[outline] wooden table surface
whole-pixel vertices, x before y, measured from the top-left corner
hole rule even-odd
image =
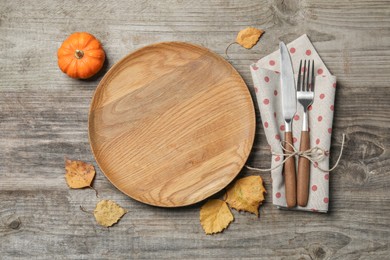
[[[239,1],[188,1],[184,0],[168,1],[12,1],[0,0],[0,258],[77,259],[106,258],[114,259],[145,258],[180,258],[329,259],[388,259],[390,252],[390,188],[390,1],[342,1],[338,0],[266,1],[243,0]],[[258,45],[249,51],[234,44],[229,50],[231,63],[239,71],[254,94],[248,65],[278,48],[279,39],[288,42],[305,33],[309,35],[330,71],[338,77],[331,164],[335,163],[340,147],[342,133],[346,134],[345,153],[339,166],[331,175],[330,212],[326,214],[281,211],[272,206],[270,173],[262,173],[268,193],[258,219],[252,214],[234,212],[235,221],[224,233],[212,236],[205,235],[199,223],[199,210],[202,203],[185,208],[167,209],[148,206],[132,200],[113,187],[98,168],[94,185],[102,198],[113,199],[129,211],[118,224],[109,229],[98,226],[92,216],[80,211],[79,205],[91,211],[98,201],[93,190],[69,190],[64,180],[64,156],[96,164],[89,147],[87,131],[88,109],[93,92],[105,72],[124,55],[142,46],[161,41],[185,41],[202,45],[222,55],[228,43],[233,41],[238,31],[248,26],[255,26],[266,31]],[[72,80],[58,70],[56,52],[63,40],[74,31],[88,31],[101,40],[108,58],[102,73],[90,80]],[[257,127],[254,147],[248,164],[259,167],[269,167],[270,155],[262,127]],[[257,174],[244,169],[240,176]],[[258,126],[261,121],[257,112]]]

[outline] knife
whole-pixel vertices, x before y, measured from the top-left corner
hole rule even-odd
[[[281,69],[280,73],[282,104],[283,117],[285,122],[285,134],[284,143],[285,153],[292,153],[293,151],[292,147],[293,143],[292,132],[292,120],[296,112],[296,95],[295,80],[291,61],[289,53],[286,46],[282,41],[279,45],[280,53]],[[284,164],[285,192],[287,207],[290,208],[296,206],[296,183],[295,160],[294,156],[291,156]]]

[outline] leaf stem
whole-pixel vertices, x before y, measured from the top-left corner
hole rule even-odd
[[[95,193],[96,198],[99,198],[99,195],[97,190],[91,186],[88,187],[92,189],[96,192]]]
[[[230,58],[227,52],[230,46],[234,44],[239,44],[237,42],[233,42],[231,43],[227,46],[225,50],[225,54],[228,59],[230,59]]]
[[[93,212],[87,211],[84,207],[80,205],[80,210],[84,212],[89,214],[93,214]]]

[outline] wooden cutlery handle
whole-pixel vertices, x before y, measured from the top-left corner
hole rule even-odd
[[[310,161],[307,159],[303,157],[299,157],[298,165],[297,188],[297,199],[298,205],[304,207],[307,205],[309,193],[309,189],[310,169]],[[301,131],[300,151],[305,151],[309,149],[310,149],[310,141],[309,132],[307,131]]]
[[[285,193],[286,197],[287,207],[291,208],[296,206],[296,181],[295,164],[295,160],[294,156],[291,156],[284,164],[284,169],[285,189]],[[292,133],[290,132],[285,132],[285,139],[284,148],[285,148],[287,152],[285,153],[292,153],[293,151],[293,147],[289,145],[293,145]]]

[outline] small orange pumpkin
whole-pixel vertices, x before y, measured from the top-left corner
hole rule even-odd
[[[61,70],[69,76],[73,78],[78,78],[84,79],[89,78],[96,74],[102,67],[105,60],[105,53],[99,41],[92,35],[88,33],[84,32],[76,32],[69,36],[62,44],[57,53],[58,57],[58,64]]]

